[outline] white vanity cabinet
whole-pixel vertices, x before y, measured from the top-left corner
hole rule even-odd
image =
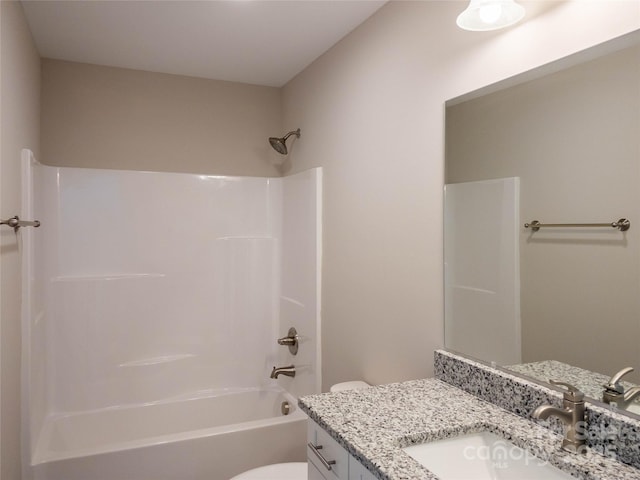
[[[374,476],[361,464],[354,457],[350,456],[346,450],[314,421],[308,419],[307,453],[308,467],[308,476],[309,480],[375,480]]]
[[[349,480],[377,480],[372,473],[367,470],[361,463],[354,458],[355,457],[349,456]]]

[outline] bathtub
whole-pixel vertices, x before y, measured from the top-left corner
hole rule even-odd
[[[34,480],[225,480],[245,470],[269,463],[305,460],[306,416],[298,407],[296,399],[282,389],[247,388],[212,392],[184,399],[127,407],[117,407],[81,413],[52,415],[46,419],[33,456],[30,475]],[[290,413],[283,416],[281,408],[284,401],[289,403]]]

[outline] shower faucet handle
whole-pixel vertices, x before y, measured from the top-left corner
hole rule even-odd
[[[278,339],[277,341],[279,345],[288,346],[289,350],[292,355],[296,355],[298,351],[298,337],[296,329],[292,326],[288,331],[287,336]]]

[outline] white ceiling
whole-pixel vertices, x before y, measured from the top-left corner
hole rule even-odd
[[[387,0],[247,0],[95,1],[23,0],[24,10],[40,55],[49,58],[271,86],[282,86],[381,7]]]

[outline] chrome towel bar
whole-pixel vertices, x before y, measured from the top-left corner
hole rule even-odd
[[[20,220],[17,215],[6,220],[0,220],[0,225],[6,225],[12,227],[16,233],[20,227],[36,227],[36,228],[40,226],[40,222],[38,220],[32,221],[28,221]]]
[[[616,228],[621,231],[627,231],[630,227],[630,220],[622,218],[617,221],[609,223],[575,223],[553,224],[546,224],[542,223],[537,220],[534,220],[530,223],[525,223],[524,228],[530,228],[534,231],[537,231],[541,228],[570,227],[568,228],[581,227],[603,227]]]

